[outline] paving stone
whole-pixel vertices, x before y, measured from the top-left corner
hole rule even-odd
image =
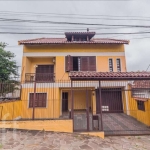
[[[74,134],[51,132],[45,132],[44,137],[42,132],[33,131],[25,131],[25,132],[17,130],[14,135],[13,129],[8,131],[2,134],[0,132],[1,137],[0,138],[0,147],[1,149],[16,150],[150,150],[150,136],[124,136],[118,137],[120,136],[107,137],[103,139],[96,137],[82,135]]]
[[[91,146],[85,145],[80,146],[81,149],[86,150],[92,150],[94,148],[89,147]]]

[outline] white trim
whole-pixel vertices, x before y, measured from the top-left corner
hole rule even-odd
[[[23,53],[23,56],[32,57],[48,57],[61,56],[65,56],[69,55],[74,56],[125,56],[125,52],[30,52],[32,53],[28,52],[30,53]]]
[[[70,82],[67,83],[62,81],[61,83],[36,83],[36,87],[37,89],[42,87],[47,88],[55,88],[53,87],[62,88],[70,88]],[[79,81],[75,82],[74,80],[73,85],[73,87],[93,87],[97,88],[99,84],[98,81],[87,82],[83,81],[84,82],[77,82]],[[123,81],[122,82],[120,81],[111,81],[107,82],[103,81],[105,82],[102,81],[101,86],[104,87],[112,86],[115,87],[121,87],[126,86],[127,82]],[[30,88],[34,88],[34,84],[32,83],[24,83],[23,85],[22,83],[22,87],[23,89]],[[43,93],[47,93],[45,92],[40,92]],[[33,93],[32,91],[31,93]]]
[[[48,93],[46,92],[35,92],[38,93],[46,93],[47,97],[46,98],[46,107],[34,107],[36,108],[40,108],[44,109],[48,108]],[[34,92],[30,92],[28,94],[28,99],[27,108],[29,109],[33,109],[33,107],[30,108],[29,105],[29,95],[32,93],[34,94]]]

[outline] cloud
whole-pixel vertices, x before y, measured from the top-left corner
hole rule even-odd
[[[73,20],[73,15],[71,16],[72,18],[54,17],[47,14],[50,13],[69,14],[80,14],[91,15],[126,16],[131,19],[131,16],[143,16],[147,17],[150,16],[150,12],[149,8],[150,4],[150,1],[141,1],[130,1],[118,2],[112,1],[114,2],[106,1],[108,2],[92,1],[55,1],[57,2],[49,1],[20,1],[22,2],[16,1],[8,2],[0,1],[1,11],[24,12],[33,12],[26,15],[8,15],[0,14],[0,17],[27,19],[57,21],[61,21],[93,23],[114,24],[122,24],[143,25],[149,25],[149,21],[129,20],[131,21],[123,20],[102,20],[99,16],[95,16],[100,19],[74,19]],[[96,37],[111,37],[125,39],[131,39],[130,45],[126,46],[126,56],[128,72],[129,71],[145,70],[150,63],[149,59],[150,51],[150,46],[149,39],[145,39],[131,40],[134,38],[148,36],[149,34],[145,35],[96,35]],[[76,29],[85,28],[90,27],[90,26],[60,25],[43,24],[37,23],[38,24],[28,23],[17,23],[0,21],[0,25],[7,25],[12,29],[4,28],[0,27],[0,31],[4,31],[27,32],[38,32],[36,31],[43,32],[59,32],[55,29]],[[43,37],[59,37],[56,35],[10,35],[0,34],[0,41],[5,42],[15,47],[7,47],[6,50],[10,50],[16,54],[16,59],[19,66],[21,66],[22,58],[22,47],[18,46],[17,48],[18,40],[19,40]],[[93,28],[97,28],[102,26],[92,26],[90,30],[100,33],[107,32],[134,32],[143,31],[148,29],[119,28],[109,29],[92,29]],[[35,13],[48,13],[43,16],[37,15],[32,15]],[[109,17],[102,17],[105,18],[111,18]],[[42,27],[36,27],[40,25]],[[126,17],[121,17],[122,19]],[[149,17],[145,19],[150,19]],[[63,35],[60,36],[63,37]]]

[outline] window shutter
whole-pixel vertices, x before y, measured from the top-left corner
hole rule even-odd
[[[73,58],[69,55],[68,54],[65,58],[65,70],[66,72],[73,71]]]
[[[80,57],[81,66],[80,69],[82,71],[96,71],[96,56],[88,56],[90,57],[86,56],[82,56],[84,57]]]
[[[34,95],[33,93],[30,93],[29,98],[29,107],[33,107],[33,103]]]
[[[36,99],[34,103],[35,105],[34,106],[37,107],[46,107],[46,103],[47,95],[46,93],[36,93]],[[29,107],[33,107],[33,103],[34,97],[34,93],[30,93],[29,100]]]
[[[80,66],[81,64],[80,69],[82,71],[88,71],[89,66],[88,68],[89,64],[88,66],[88,57],[84,56],[82,57],[80,57]]]
[[[88,63],[89,61],[88,71],[96,71],[96,56],[92,56],[88,57],[89,59],[89,60]]]

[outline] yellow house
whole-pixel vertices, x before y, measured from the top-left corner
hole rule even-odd
[[[26,101],[23,106],[24,114],[22,114],[22,118],[32,118],[32,102],[34,95],[34,86],[33,81],[37,81],[36,89],[37,97],[45,99],[45,102],[41,103],[36,102],[36,109],[35,118],[59,118],[62,114],[62,113],[71,109],[71,95],[70,86],[64,82],[68,82],[69,85],[69,75],[68,77],[70,71],[85,71],[108,72],[126,72],[126,68],[125,53],[124,44],[128,44],[130,42],[123,40],[103,39],[99,39],[93,38],[95,34],[94,32],[67,32],[65,34],[66,38],[44,38],[27,40],[19,41],[19,44],[24,46],[23,47],[22,72],[21,76],[22,86],[22,100]],[[80,85],[81,91],[79,88],[74,91],[74,110],[85,110],[86,106],[86,91],[81,88],[85,86]],[[88,87],[90,89],[88,93],[89,97],[92,97],[92,88],[94,91],[94,87],[92,85]],[[91,110],[92,100],[93,99],[89,98],[89,106]],[[54,86],[54,88],[51,87]]]
[[[96,131],[103,130],[112,133],[112,131],[126,130],[122,127],[130,125],[122,125],[121,119],[133,120],[127,117],[131,116],[139,120],[149,126],[149,123],[141,121],[137,116],[137,113],[132,111],[135,107],[135,105],[131,105],[132,101],[131,91],[127,80],[140,79],[149,79],[149,74],[144,76],[140,72],[137,79],[137,73],[126,73],[126,66],[125,49],[124,44],[129,44],[129,41],[125,40],[94,38],[95,32],[88,32],[65,32],[65,38],[46,38],[32,39],[19,41],[19,45],[23,45],[22,71],[21,74],[21,101],[15,102],[14,106],[7,104],[10,109],[5,109],[4,104],[0,104],[0,109],[3,109],[2,118],[6,113],[13,114],[5,120],[11,120],[15,119],[19,116],[23,120],[30,120],[32,119],[41,121],[39,126],[47,129],[51,126],[49,130],[56,131],[64,131],[68,132],[77,131]],[[32,125],[28,122],[26,126],[33,129],[36,125],[35,121]],[[71,80],[79,75],[81,79],[72,81]],[[97,77],[102,77],[100,82]],[[47,122],[43,122],[40,120],[47,120]],[[115,129],[115,124],[119,129]],[[14,114],[12,110],[16,110]],[[18,124],[22,127],[24,125]]]

